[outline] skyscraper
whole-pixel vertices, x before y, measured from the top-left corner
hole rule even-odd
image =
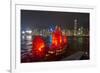
[[[77,34],[77,19],[74,19],[74,36],[78,35]]]

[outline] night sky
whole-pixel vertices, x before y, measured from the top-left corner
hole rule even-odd
[[[78,27],[82,26],[83,27],[89,29],[89,13],[82,13],[68,12],[61,12],[47,11],[42,11],[28,10],[21,10],[21,28],[22,30],[28,28],[34,29],[35,28],[44,29],[49,27],[49,25],[53,24],[61,26],[61,28],[67,29],[65,28],[72,29],[74,28],[74,19],[77,19],[78,20],[77,24],[78,22]]]

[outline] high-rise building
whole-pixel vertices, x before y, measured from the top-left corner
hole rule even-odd
[[[74,36],[78,35],[77,34],[77,19],[74,19]]]

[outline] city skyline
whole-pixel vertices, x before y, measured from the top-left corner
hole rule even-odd
[[[27,10],[21,10],[21,24],[22,30],[24,30],[28,28],[34,29],[35,28],[42,29],[49,28],[49,27],[51,24],[58,25],[63,29],[72,29],[70,30],[74,29],[74,20],[77,19],[77,26],[80,27],[82,26],[84,28],[89,29],[89,13],[83,13],[69,12],[61,12],[47,11],[41,11]]]

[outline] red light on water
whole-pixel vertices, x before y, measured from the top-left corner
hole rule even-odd
[[[63,46],[67,46],[68,44],[68,40],[67,36],[63,36]]]

